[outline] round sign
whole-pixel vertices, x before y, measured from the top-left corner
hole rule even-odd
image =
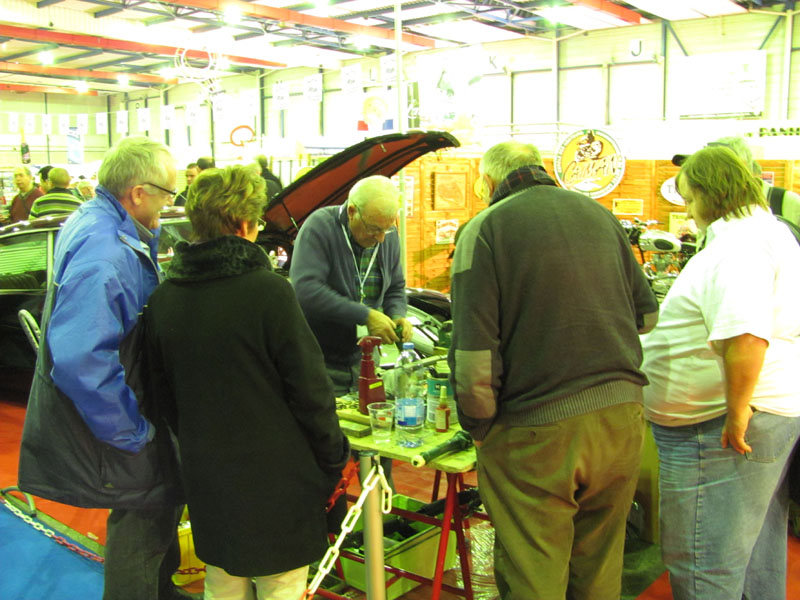
[[[685,201],[682,196],[678,193],[676,183],[676,178],[673,176],[664,181],[660,189],[661,195],[670,203],[680,206],[685,206]]]
[[[560,144],[554,159],[554,167],[556,178],[563,188],[584,193],[594,199],[605,196],[618,186],[623,176],[625,168],[625,159],[618,144],[608,134],[596,129],[579,130],[570,135]]]

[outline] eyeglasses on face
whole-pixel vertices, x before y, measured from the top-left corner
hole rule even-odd
[[[372,224],[368,224],[364,219],[359,207],[355,205],[357,212],[366,232],[371,236],[386,235],[396,230],[396,226],[392,226],[387,229],[380,228],[376,225]]]
[[[175,191],[169,190],[156,184],[150,182],[146,182],[141,185],[148,185],[153,187],[169,195],[171,197],[169,198],[174,198],[178,193],[178,191]]]

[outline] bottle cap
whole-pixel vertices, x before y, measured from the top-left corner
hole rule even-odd
[[[413,342],[404,342],[403,345],[403,350],[413,350],[414,348],[415,347]]]

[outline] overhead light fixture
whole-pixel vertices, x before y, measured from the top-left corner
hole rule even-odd
[[[371,41],[368,37],[362,36],[351,36],[349,39],[349,43],[357,49],[364,50],[368,49],[372,45]]]
[[[76,82],[75,86],[76,90],[80,93],[87,93],[89,90],[89,84],[85,81],[81,80]]]
[[[217,58],[215,66],[216,70],[223,71],[228,71],[231,67],[231,63],[229,59],[225,56],[220,56]]]
[[[51,51],[41,51],[38,56],[41,63],[45,65],[52,65],[54,62],[54,57]]]
[[[533,12],[543,17],[551,23],[568,25],[577,29],[588,30],[602,29],[621,26],[630,25],[631,23],[608,13],[582,6],[565,6],[542,9]]]
[[[130,77],[127,75],[118,75],[118,83],[122,86],[127,88],[130,84]]]
[[[744,7],[728,0],[672,0],[668,3],[661,0],[628,0],[628,3],[642,10],[657,16],[665,20],[673,21],[702,18],[709,16],[716,16],[747,12]]]
[[[176,74],[176,70],[172,67],[165,67],[158,71],[160,76],[166,79],[170,79],[174,78]]]
[[[224,8],[223,14],[223,19],[226,24],[232,26],[237,25],[241,23],[243,17],[241,9],[235,5],[229,5]]]

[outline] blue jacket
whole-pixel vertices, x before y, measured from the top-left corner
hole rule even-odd
[[[157,256],[157,231],[146,245],[140,241],[136,225],[116,199],[100,186],[97,197],[81,206],[66,222],[56,241],[54,281],[47,293],[42,320],[44,341],[40,346],[24,424],[19,463],[19,489],[48,499],[77,506],[140,509],[179,504],[181,496],[174,448],[167,428],[160,419],[155,427],[140,412],[140,400],[144,400],[143,320],[138,317],[160,277]]]
[[[321,208],[313,212],[303,224],[296,239],[290,270],[290,277],[302,309],[322,349],[327,364],[347,366],[359,361],[359,349],[356,343],[356,326],[365,324],[370,308],[359,302],[359,292],[352,252],[345,239],[343,230],[348,231],[346,205]],[[382,288],[375,307],[393,319],[406,316],[407,308],[405,281],[401,267],[399,238],[397,232],[392,232],[378,246],[375,266],[380,270],[382,277]]]
[[[119,357],[120,342],[132,331],[149,296],[160,280],[157,258],[158,238],[156,232],[146,246],[140,239],[133,219],[110,193],[102,187],[97,187],[95,198],[81,206],[67,222],[57,238],[54,263],[55,301],[51,318],[46,330],[46,339],[52,358],[52,379],[56,386],[71,399],[94,435],[101,441],[130,452],[139,452],[152,434],[151,426],[139,411],[137,398],[125,381],[125,372]]]

